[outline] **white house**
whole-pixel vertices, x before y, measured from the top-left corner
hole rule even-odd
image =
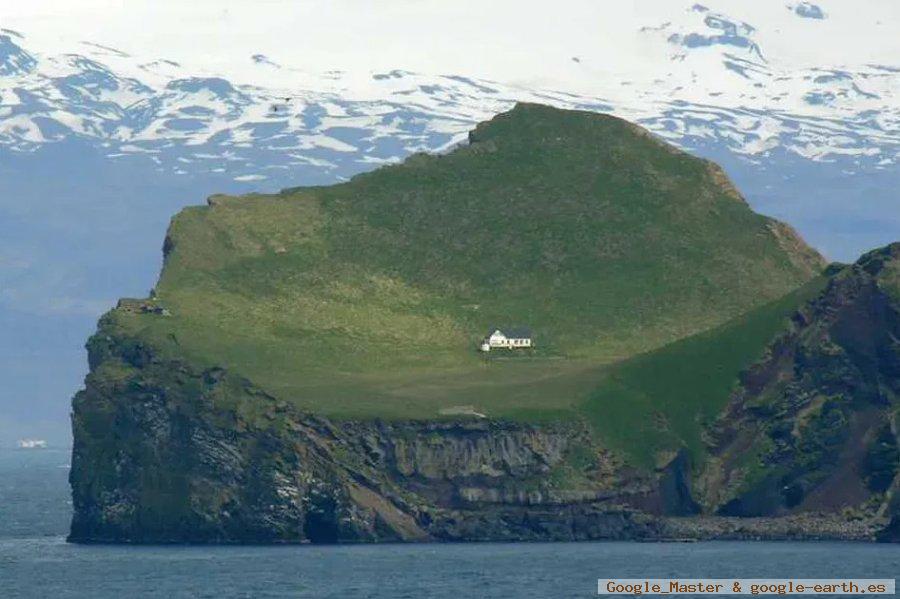
[[[480,346],[480,350],[486,352],[494,348],[517,349],[521,349],[533,347],[533,341],[530,329],[523,327],[517,327],[504,330],[494,328],[483,340]]]

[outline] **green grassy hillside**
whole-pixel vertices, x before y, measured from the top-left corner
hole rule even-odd
[[[613,365],[604,370],[599,383],[581,409],[607,444],[624,451],[646,466],[653,466],[655,457],[664,452],[684,446],[698,459],[703,451],[702,431],[725,407],[742,371],[761,358],[769,345],[787,326],[789,317],[804,303],[821,292],[828,279],[821,275],[795,291],[720,326]]]
[[[116,310],[111,317],[118,327],[199,364],[225,366],[277,396],[328,416],[432,417],[452,406],[469,405],[491,416],[532,418],[580,409],[591,398],[606,365],[718,325],[795,290],[821,270],[821,259],[785,226],[751,211],[717,166],[670,147],[634,125],[609,116],[521,104],[473,130],[469,145],[440,156],[418,155],[335,186],[291,189],[272,196],[214,197],[208,207],[187,208],[174,219],[165,245],[167,255],[154,301],[171,315]],[[516,357],[478,354],[475,346],[490,325],[528,325],[535,331],[536,351]]]

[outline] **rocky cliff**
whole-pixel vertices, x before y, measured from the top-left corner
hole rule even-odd
[[[706,511],[735,516],[766,516],[816,512],[843,513],[858,519],[873,518],[892,523],[881,533],[884,538],[897,539],[898,519],[898,414],[900,399],[900,242],[866,254],[855,265],[834,269],[824,292],[795,313],[789,330],[771,343],[764,358],[743,374],[739,386],[726,410],[709,432],[710,457],[699,479],[699,489]]]
[[[332,421],[300,413],[222,369],[192,370],[187,364],[161,359],[139,341],[106,335],[104,322],[89,344],[91,374],[74,403],[75,444],[71,477],[75,508],[71,539],[78,541],[151,542],[302,542],[452,540],[637,538],[658,536],[655,520],[628,507],[628,498],[659,503],[656,479],[629,471],[611,455],[595,445],[588,430],[576,423],[532,425],[471,419],[426,422]]]
[[[186,361],[163,357],[140,338],[123,336],[111,323],[116,311],[104,318],[88,345],[91,373],[74,402],[75,443],[71,475],[75,512],[70,539],[85,542],[313,542],[471,540],[563,540],[617,538],[842,538],[898,540],[898,485],[897,400],[900,389],[900,361],[897,281],[900,243],[866,255],[856,265],[834,269],[824,292],[795,313],[789,330],[772,342],[765,356],[743,374],[727,408],[707,433],[708,453],[694,468],[686,451],[672,455],[664,466],[652,471],[630,466],[627,457],[604,448],[588,426],[577,420],[528,424],[471,417],[425,421],[332,420],[304,413],[222,368],[196,369]]]

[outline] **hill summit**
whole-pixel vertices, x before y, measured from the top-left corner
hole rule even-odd
[[[487,415],[515,415],[518,411],[567,409],[591,382],[590,368],[654,348],[715,325],[795,289],[820,271],[824,261],[786,225],[753,212],[717,166],[667,145],[639,127],[611,116],[520,103],[513,109],[475,127],[467,144],[443,155],[417,155],[334,186],[293,188],[274,195],[213,196],[205,207],[187,208],[173,220],[165,245],[165,264],[151,303],[159,310],[115,310],[109,320],[122,330],[201,365],[227,368],[306,409],[331,415],[429,417],[454,404],[471,404]],[[498,323],[527,326],[534,332],[535,348],[523,362],[521,353],[487,360],[475,350],[489,326]]]

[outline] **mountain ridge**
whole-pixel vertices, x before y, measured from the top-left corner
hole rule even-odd
[[[0,111],[0,144],[22,152],[72,136],[91,138],[108,145],[110,156],[154,153],[167,143],[188,146],[227,146],[238,152],[250,138],[258,145],[321,151],[323,167],[340,158],[341,151],[387,137],[407,140],[407,154],[427,139],[402,115],[401,105],[411,105],[411,111],[427,118],[431,135],[457,140],[471,124],[520,100],[553,102],[564,108],[591,108],[618,113],[673,141],[692,135],[725,141],[734,151],[750,158],[779,148],[815,160],[828,160],[840,155],[878,156],[885,166],[894,162],[897,141],[890,131],[898,118],[891,82],[896,75],[891,68],[864,64],[857,73],[842,67],[815,69],[799,73],[780,73],[754,52],[755,45],[735,33],[741,26],[751,32],[755,29],[728,16],[689,9],[702,19],[694,26],[713,35],[669,33],[666,44],[682,48],[669,61],[696,60],[698,72],[709,71],[708,80],[725,79],[741,93],[710,92],[696,96],[681,79],[684,68],[667,73],[676,80],[658,89],[619,97],[633,82],[608,83],[606,93],[572,93],[568,90],[535,89],[450,74],[434,75],[398,70],[363,74],[334,72],[313,75],[263,61],[247,61],[304,82],[297,88],[233,81],[218,73],[195,73],[173,61],[142,59],[92,43],[85,55],[69,52],[58,56],[27,52],[28,37],[6,34],[2,38],[4,75],[17,78],[15,87],[4,90],[5,115]],[[194,167],[210,168],[210,161],[200,156],[180,152],[178,157],[196,162]],[[369,130],[370,136],[343,137],[341,127]],[[751,91],[773,87],[764,100]],[[666,23],[661,30],[648,29],[644,35],[665,35]],[[374,158],[397,160],[395,151]],[[179,163],[166,161],[165,168],[178,171]],[[333,123],[329,128],[316,125],[324,117]],[[733,53],[748,52],[746,58]]]

